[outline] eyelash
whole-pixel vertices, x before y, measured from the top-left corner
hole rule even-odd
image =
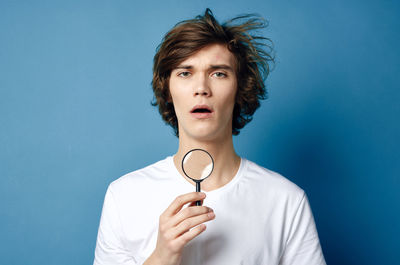
[[[226,77],[228,75],[222,72],[216,72],[212,74],[214,75],[218,74],[219,75],[223,75],[221,76],[215,76],[218,78]]]
[[[178,73],[178,76],[183,77],[187,77],[191,75],[192,74],[188,71],[185,71]],[[217,76],[215,77],[219,78],[227,77],[227,74],[222,72],[216,72],[212,74],[212,76],[216,75],[220,75],[221,76]]]
[[[187,71],[183,71],[183,72],[178,73],[178,76],[183,77],[188,77],[191,73]],[[188,75],[185,75],[186,74]]]

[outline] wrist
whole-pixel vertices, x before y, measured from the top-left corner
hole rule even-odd
[[[157,252],[155,250],[143,264],[144,265],[179,265],[180,263],[180,257],[173,257],[165,258],[167,257],[163,257]]]

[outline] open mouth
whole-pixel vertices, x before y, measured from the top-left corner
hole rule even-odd
[[[192,113],[211,113],[211,110],[210,110],[206,108],[197,108],[193,110]]]
[[[196,105],[191,111],[192,115],[197,118],[210,118],[213,112],[212,108],[207,105]]]

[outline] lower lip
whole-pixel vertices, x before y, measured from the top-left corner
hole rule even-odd
[[[196,118],[197,119],[204,119],[211,118],[213,113],[211,112],[207,112],[205,113],[191,113],[192,117]]]

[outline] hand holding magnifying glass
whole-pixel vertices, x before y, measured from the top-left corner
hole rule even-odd
[[[200,184],[203,180],[210,176],[214,168],[214,161],[211,155],[206,151],[202,149],[193,149],[186,153],[182,160],[182,169],[185,175],[190,179],[196,183],[196,192],[201,192]],[[199,206],[201,205],[201,201],[196,201],[196,205]]]

